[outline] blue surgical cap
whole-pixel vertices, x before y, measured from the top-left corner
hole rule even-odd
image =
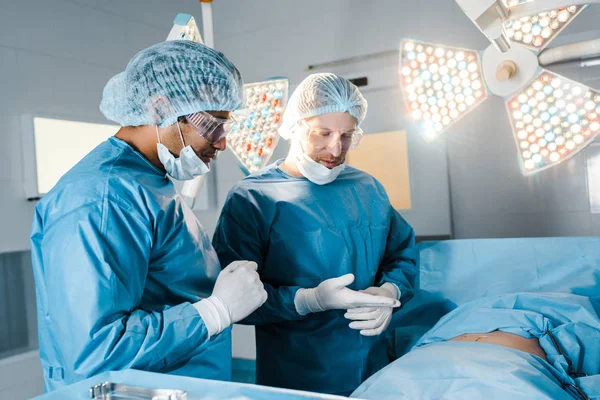
[[[323,114],[341,112],[347,112],[357,119],[357,126],[364,120],[367,110],[367,102],[355,85],[348,80],[330,73],[320,73],[310,75],[296,88],[289,100],[279,130],[280,135],[285,139],[289,139],[293,126],[301,120]]]
[[[179,116],[205,111],[233,111],[241,108],[244,103],[244,88],[241,76],[236,67],[221,53],[196,42],[180,40],[159,43],[143,50],[134,56],[128,64],[124,72],[118,74],[111,78],[104,89],[100,109],[106,118],[124,126],[157,125],[162,127],[174,124]]]

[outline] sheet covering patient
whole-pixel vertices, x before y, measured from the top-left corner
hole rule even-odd
[[[369,379],[354,392],[352,396],[367,399],[432,398],[457,399],[462,398],[533,399],[564,399],[581,398],[600,399],[600,298],[591,298],[567,294],[545,293],[523,293],[492,297],[467,303],[448,314],[420,339],[411,351]]]

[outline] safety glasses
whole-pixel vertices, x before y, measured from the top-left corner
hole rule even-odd
[[[298,124],[306,130],[309,143],[317,150],[321,150],[330,148],[339,142],[341,145],[341,149],[344,153],[354,149],[357,147],[363,135],[362,128],[358,127],[350,131],[346,131],[332,130],[327,128],[315,127],[310,127],[306,121],[303,120]]]
[[[209,144],[214,144],[225,138],[237,121],[233,114],[229,119],[217,118],[205,112],[199,112],[192,114],[186,115],[186,119],[199,136],[206,140]]]

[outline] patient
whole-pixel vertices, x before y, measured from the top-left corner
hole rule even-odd
[[[526,352],[539,357],[548,362],[546,354],[540,345],[538,338],[527,338],[514,334],[501,331],[493,331],[489,333],[468,333],[449,339],[452,341],[477,342],[501,345]]]
[[[440,319],[436,325],[425,334],[409,352],[364,382],[351,396],[366,399],[393,399],[402,398],[453,399],[471,398],[506,399],[600,399],[600,299],[567,294],[547,293],[522,293],[490,297],[464,304]]]

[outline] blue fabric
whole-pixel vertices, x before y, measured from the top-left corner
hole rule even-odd
[[[257,361],[257,380],[258,384],[329,393],[344,393],[353,390],[370,375],[388,363],[386,342],[380,337],[366,337],[348,327],[350,321],[343,318],[344,310],[336,310],[302,316],[295,311],[294,298],[297,289],[315,287],[324,280],[353,272],[357,278],[350,288],[357,290],[392,282],[402,291],[401,303],[406,303],[412,296],[417,267],[414,231],[392,207],[383,188],[372,176],[348,166],[333,183],[321,186],[312,183],[306,179],[289,176],[277,167],[281,160],[255,175],[249,176],[231,190],[222,212],[212,241],[223,266],[238,258],[255,261],[269,297],[266,303],[243,323],[256,325]]]
[[[484,343],[462,342],[442,342],[414,350],[377,373],[357,389],[350,397],[378,400],[413,399],[496,399],[527,400],[531,399],[574,400],[562,389],[560,384],[540,359],[529,354],[511,348]]]
[[[417,340],[437,323],[439,319],[460,305],[486,297],[522,292],[548,292],[574,294],[584,296],[597,296],[600,289],[600,237],[572,237],[568,238],[535,238],[461,240],[419,243],[420,270],[415,298],[394,316],[396,357],[400,357],[416,344]]]
[[[106,371],[129,368],[204,378],[231,379],[231,339],[228,331],[210,340],[204,323],[192,304],[210,295],[221,266],[205,232],[189,207],[179,198],[171,181],[139,153],[120,139],[112,138],[97,147],[63,177],[35,208],[31,244],[36,289],[40,351],[46,389],[52,390]]]
[[[236,67],[221,53],[201,44],[185,40],[175,40],[156,44],[136,54],[128,64],[124,72],[118,74],[111,78],[104,89],[100,109],[106,118],[124,126],[157,125],[162,127],[174,124],[179,116],[196,113],[200,111],[235,111],[243,106],[245,97],[242,78]]]
[[[413,350],[369,379],[352,396],[368,399],[429,398],[462,399],[466,398],[523,399],[570,399],[568,392],[575,394],[574,387],[579,386],[589,398],[600,399],[600,296],[596,287],[596,298],[556,293],[525,293],[501,295],[474,301],[458,308],[441,319],[436,326],[420,339]],[[527,338],[537,338],[548,358],[548,362],[528,353],[494,344],[446,341],[465,333],[488,333],[497,330],[511,333]]]
[[[189,399],[250,399],[273,400],[297,400],[306,399],[343,400],[341,397],[258,386],[254,385],[199,379],[186,378],[132,370],[105,373],[86,380],[36,398],[38,400],[73,400],[90,399],[89,391],[91,387],[104,382],[108,382],[148,388],[180,390],[186,391]]]

